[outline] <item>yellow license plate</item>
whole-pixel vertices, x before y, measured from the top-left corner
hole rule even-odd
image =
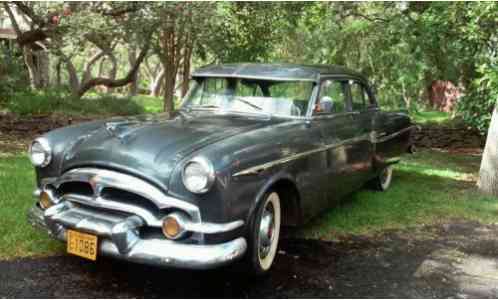
[[[67,230],[67,252],[76,255],[95,261],[97,256],[97,236],[92,235],[71,230]]]

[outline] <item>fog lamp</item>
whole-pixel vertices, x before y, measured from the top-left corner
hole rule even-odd
[[[47,209],[53,205],[54,204],[48,192],[44,191],[40,193],[40,196],[39,203],[42,209]]]
[[[164,218],[163,220],[162,229],[163,234],[169,239],[177,239],[183,236],[185,232],[184,223],[184,217],[179,214],[180,213],[172,213]]]

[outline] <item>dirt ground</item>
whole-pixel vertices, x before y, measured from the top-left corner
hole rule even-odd
[[[387,232],[373,237],[352,236],[336,242],[283,238],[276,264],[269,275],[263,278],[250,278],[239,265],[218,270],[197,272],[153,268],[101,258],[95,263],[69,255],[43,258],[29,258],[0,262],[0,297],[27,298],[96,298],[189,298],[193,297],[206,298],[279,298],[283,297],[298,298],[306,297],[357,298],[494,298],[498,297],[498,225],[482,225],[478,223],[456,220],[448,224],[420,227],[411,230]]]
[[[8,113],[0,114],[0,153],[14,153],[24,151],[26,151],[31,141],[36,137],[56,128],[91,120],[93,118],[87,117],[70,117],[59,115],[44,115],[25,117],[19,117],[14,114]]]

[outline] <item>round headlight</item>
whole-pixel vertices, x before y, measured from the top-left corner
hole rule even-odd
[[[32,164],[36,166],[43,167],[47,166],[50,162],[52,157],[51,150],[51,149],[47,140],[43,139],[39,138],[41,139],[36,139],[31,145],[29,151],[30,161],[31,159]]]
[[[194,193],[204,193],[208,191],[211,187],[214,182],[215,176],[214,171],[212,165],[208,159],[201,157],[195,157],[186,164],[183,170],[182,176],[185,187],[190,191]]]

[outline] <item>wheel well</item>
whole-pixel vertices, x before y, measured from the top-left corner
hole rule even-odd
[[[282,225],[289,226],[295,226],[299,224],[301,219],[300,202],[300,198],[299,193],[295,185],[292,181],[286,179],[282,179],[274,183],[271,188],[277,192],[281,200],[282,218]]]

